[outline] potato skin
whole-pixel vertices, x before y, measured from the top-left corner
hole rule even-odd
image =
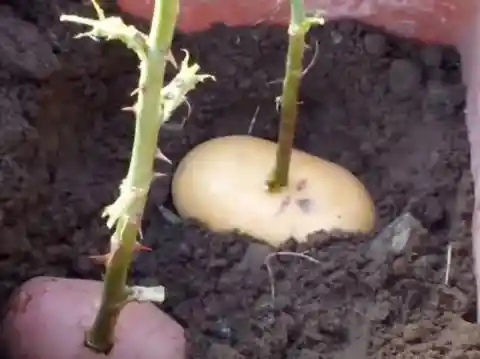
[[[116,341],[114,347],[108,356],[96,353],[86,348],[83,344],[85,333],[93,322],[102,296],[102,283],[97,281],[48,277],[41,276],[31,279],[25,283],[12,295],[6,316],[2,325],[1,340],[11,359],[52,359],[56,358],[71,359],[182,359],[186,359],[186,346],[183,328],[167,315],[150,303],[128,303],[120,315],[116,330]]]
[[[293,151],[291,163],[290,187],[277,194],[268,193],[266,189],[266,181],[275,164],[276,143],[251,136],[234,135],[206,141],[189,152],[180,163],[174,175],[172,183],[172,194],[174,204],[181,217],[197,219],[216,232],[237,230],[277,247],[291,237],[303,242],[309,234],[321,230],[340,230],[348,232],[368,232],[373,229],[375,222],[375,209],[373,201],[363,184],[347,170],[340,166],[298,150]]]

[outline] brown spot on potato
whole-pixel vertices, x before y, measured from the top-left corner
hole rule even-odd
[[[279,208],[276,214],[277,216],[281,214],[287,209],[291,202],[291,196],[287,196],[281,203]]]
[[[306,188],[307,184],[307,180],[305,179],[303,179],[299,181],[296,186],[296,190],[300,192],[301,191],[302,191]]]

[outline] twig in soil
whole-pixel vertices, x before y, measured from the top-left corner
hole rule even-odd
[[[257,119],[260,108],[258,105],[257,107],[250,123],[248,130],[248,135],[251,135],[252,131],[253,133],[253,128]]]
[[[445,279],[444,283],[447,287],[449,284],[449,280],[451,268],[452,250],[452,245],[453,244],[449,243],[447,248],[446,259],[446,266]]]
[[[445,276],[444,284],[448,287],[451,274],[453,254],[453,246],[451,239],[456,237],[456,234],[461,231],[462,221],[462,213],[468,211],[468,201],[464,200],[469,197],[468,195],[472,181],[469,172],[463,172],[458,182],[454,206],[451,207],[449,219],[451,226],[448,235],[449,243],[447,248]]]
[[[301,76],[301,80],[304,76],[306,76],[308,72],[312,69],[315,64],[318,54],[319,50],[318,52],[319,45],[318,47],[318,42],[315,42],[315,49],[312,58],[309,63],[306,67],[302,72]],[[266,83],[268,84],[266,85],[270,85],[283,82],[283,79],[277,79]]]
[[[270,287],[270,292],[272,303],[272,309],[274,308],[275,298],[276,296],[274,274],[270,262],[273,257],[283,256],[287,256],[298,257],[306,260],[316,264],[320,264],[321,262],[314,258],[310,256],[306,255],[307,251],[301,253],[291,252],[277,252],[271,253],[266,256],[264,261],[267,271],[269,277]]]

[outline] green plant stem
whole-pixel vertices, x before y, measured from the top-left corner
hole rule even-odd
[[[281,115],[276,157],[276,161],[273,173],[267,184],[269,191],[276,192],[288,186],[291,157],[296,125],[299,87],[303,69],[302,65],[305,46],[305,24],[306,18],[302,0],[291,0],[291,14],[289,28],[289,40],[286,64],[286,69],[281,100]]]
[[[141,71],[139,81],[138,99],[135,108],[136,120],[135,135],[131,160],[128,173],[123,184],[122,191],[128,191],[131,195],[136,196],[134,202],[118,220],[113,238],[119,240],[118,247],[114,250],[107,266],[104,281],[104,288],[101,305],[92,327],[86,336],[86,345],[98,352],[108,353],[113,346],[114,332],[119,314],[126,302],[128,295],[126,287],[127,279],[135,248],[136,241],[149,187],[153,177],[153,165],[157,148],[158,133],[163,119],[163,107],[161,103],[161,92],[164,85],[164,79],[167,55],[171,45],[179,9],[179,0],[156,0],[150,33],[147,42],[147,52],[146,57],[140,64]]]
[[[86,346],[100,353],[108,354],[113,346],[115,329],[119,315],[127,299],[127,293],[125,285],[127,278],[128,269],[131,262],[132,255],[131,242],[135,243],[138,230],[137,226],[131,225],[127,225],[122,231],[123,244],[115,252],[107,268],[104,280],[104,287],[101,305],[94,322],[93,326],[87,334],[86,341]],[[120,229],[120,220],[118,227]]]

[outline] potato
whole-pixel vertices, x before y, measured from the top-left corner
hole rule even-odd
[[[368,232],[373,229],[375,222],[375,209],[372,199],[363,184],[347,170],[333,163],[294,149],[291,160],[289,187],[278,193],[267,192],[266,182],[274,166],[276,153],[276,144],[270,141],[249,136],[235,135],[210,140],[199,145],[186,155],[180,163],[174,175],[172,183],[172,195],[174,204],[181,217],[195,219],[208,226],[211,230],[220,232],[236,230],[276,246],[291,238],[304,242],[309,234],[322,230],[330,231],[335,229],[347,232]]]
[[[102,295],[103,283],[99,281],[40,276],[24,282],[11,296],[6,315],[3,320],[0,338],[7,357],[13,359],[31,358],[40,359],[147,359],[155,358],[168,359],[186,359],[186,342],[184,330],[175,320],[149,302],[131,302],[126,305],[119,316],[115,332],[115,345],[108,356],[94,352],[83,345],[85,333],[91,326],[96,316]]]

